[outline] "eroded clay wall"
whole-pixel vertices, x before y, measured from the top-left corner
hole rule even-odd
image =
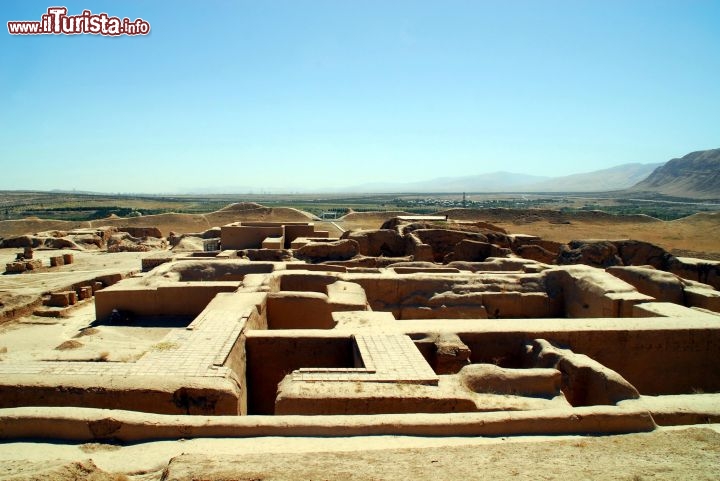
[[[327,331],[248,331],[246,339],[248,408],[248,414],[273,414],[278,385],[287,374],[304,367],[353,367],[353,344],[350,336]]]
[[[175,283],[155,288],[144,286],[131,286],[125,287],[121,284],[95,292],[95,307],[96,319],[101,320],[107,319],[114,309],[125,311],[139,317],[164,316],[197,316],[219,292],[234,292],[238,287],[240,282],[199,282],[197,283]]]
[[[247,225],[234,226],[230,225],[221,227],[221,244],[223,249],[233,249],[235,250],[253,248],[259,248],[266,237],[280,237],[284,234],[282,226],[245,226]]]
[[[0,407],[5,408],[23,406],[70,406],[128,410],[168,414],[238,415],[239,411],[239,389],[235,383],[223,378],[197,378],[191,382],[187,379],[164,376],[143,376],[141,385],[136,377],[131,378],[108,376],[100,376],[96,374],[83,376],[76,375],[54,376],[50,378],[46,375],[26,375],[22,377],[12,376],[0,381]]]
[[[327,286],[335,282],[338,278],[337,274],[316,273],[304,272],[289,272],[280,274],[280,290],[285,291],[299,291],[325,293],[327,292]]]
[[[286,249],[290,248],[292,242],[299,237],[327,237],[327,232],[324,236],[320,233],[315,232],[315,228],[313,224],[301,225],[295,225],[289,224],[284,226],[284,231],[285,235],[284,242],[284,248]]]
[[[260,311],[254,310],[248,318],[242,332],[237,338],[231,349],[229,354],[225,361],[224,366],[230,368],[233,372],[236,380],[239,385],[238,406],[238,413],[241,415],[247,415],[247,365],[246,336],[247,330],[256,329],[267,329],[266,309],[263,305]]]
[[[331,329],[334,325],[331,306],[328,302],[328,296],[322,293],[312,292],[279,291],[268,295],[268,312],[267,316],[269,329]]]
[[[396,275],[348,274],[339,277],[358,284],[364,288],[371,308],[377,311],[390,311],[398,320],[415,319],[456,318],[474,319],[493,318],[548,318],[559,317],[565,315],[563,299],[559,296],[552,297],[545,292],[543,276],[517,273],[512,277],[508,275],[462,276],[449,276],[422,274]]]
[[[717,360],[720,356],[720,324],[686,319],[654,318],[640,319],[623,319],[614,321],[603,319],[582,321],[586,324],[573,331],[572,324],[578,320],[535,320],[531,322],[508,320],[503,322],[502,326],[483,324],[485,331],[472,332],[466,329],[458,333],[463,342],[471,349],[471,362],[498,364],[505,367],[520,367],[526,343],[533,339],[545,339],[554,344],[588,356],[620,374],[638,389],[641,394],[651,395],[688,394],[699,391],[720,392],[720,371],[717,367]],[[414,331],[411,326],[404,325],[405,331],[420,339],[432,331]],[[446,320],[444,328],[450,328]]]
[[[591,318],[632,317],[633,306],[639,303],[653,301],[652,297],[638,292],[634,287],[609,273],[602,270],[580,265],[574,265],[545,271],[547,291],[551,298],[563,299],[565,316],[572,318]]]

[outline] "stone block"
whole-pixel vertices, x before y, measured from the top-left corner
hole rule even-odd
[[[93,296],[93,292],[92,287],[88,286],[81,286],[78,291],[80,300],[88,299],[92,297]]]
[[[61,292],[55,292],[50,294],[50,298],[47,305],[54,307],[66,307],[70,305],[70,299],[68,290]]]
[[[24,262],[14,262],[10,263],[6,263],[6,272],[11,273],[18,273],[25,272],[26,270],[26,266]]]
[[[683,286],[679,278],[674,274],[646,267],[628,266],[615,266],[607,269],[607,272],[624,281],[632,285],[640,292],[650,296],[660,302],[671,302],[677,304],[683,304]]]
[[[685,304],[690,307],[697,307],[720,313],[720,292],[710,288],[694,287],[686,287],[684,291],[685,297]]]
[[[438,337],[434,343],[436,348],[434,370],[438,374],[456,374],[467,365],[470,363],[470,356],[471,352],[468,346],[464,344],[460,338],[454,334],[445,334]]]
[[[283,249],[284,239],[281,235],[280,237],[268,237],[263,240],[261,246],[262,249]]]
[[[669,262],[669,271],[680,276],[684,279],[696,281],[710,285],[716,289],[720,289],[720,261],[707,260],[683,257],[672,257]]]
[[[33,260],[26,260],[24,263],[27,271],[28,270],[36,270],[41,268],[42,264],[41,260],[37,259]]]
[[[633,306],[632,317],[636,318],[657,317],[674,317],[681,318],[689,316],[694,316],[703,315],[703,314],[688,307],[668,302],[647,302],[639,304]]]
[[[174,254],[169,253],[165,252],[158,252],[141,259],[142,272],[147,272],[160,265],[169,262],[173,260]]]

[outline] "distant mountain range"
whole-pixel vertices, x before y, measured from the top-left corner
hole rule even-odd
[[[665,196],[703,200],[720,200],[720,149],[693,152],[668,162],[647,164],[630,163],[591,172],[555,177],[536,176],[502,171],[476,175],[445,177],[413,182],[377,182],[337,188],[325,192],[332,193],[402,193],[485,192],[545,193],[615,192],[619,194],[643,197]],[[289,188],[269,188],[259,192],[257,188],[243,187],[215,187],[208,189],[196,189],[191,192],[197,194],[244,192],[259,193],[289,193]],[[296,193],[317,191],[298,188]]]
[[[353,186],[340,190],[347,192],[377,193],[384,192],[548,192],[597,192],[627,189],[648,176],[662,163],[648,164],[631,163],[597,171],[558,177],[547,177],[505,172],[501,172],[459,177],[443,177],[424,181],[405,183],[372,183]]]
[[[631,163],[596,171],[553,178],[543,182],[526,186],[527,191],[532,192],[596,192],[622,190],[632,186],[646,178],[657,168],[663,165],[662,163],[645,164]]]
[[[641,194],[660,194],[668,196],[698,199],[720,199],[720,148],[702,151],[696,151],[679,158],[672,159],[652,172],[648,177],[630,188],[629,192]]]
[[[361,192],[365,193],[398,192],[457,192],[468,191],[472,192],[485,191],[493,192],[514,190],[530,184],[547,181],[551,179],[550,177],[538,176],[499,171],[493,173],[456,177],[442,177],[423,181],[409,182],[385,182],[369,183],[338,189],[344,192]]]
[[[377,183],[365,184],[339,189],[343,192],[383,193],[404,192],[514,192],[520,193],[559,192],[608,192],[615,191],[634,196],[664,196],[702,200],[720,200],[720,148],[694,152],[667,162],[649,164],[631,163],[592,172],[556,177],[545,177],[505,172],[497,172],[486,174],[457,177],[443,177],[425,181],[406,183]]]

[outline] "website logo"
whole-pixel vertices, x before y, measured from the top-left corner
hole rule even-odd
[[[49,7],[46,13],[42,15],[39,21],[7,21],[8,32],[12,35],[65,35],[88,34],[108,36],[135,35],[147,35],[150,31],[150,23],[140,18],[133,20],[111,16],[105,13],[94,14],[89,10],[84,10],[80,15],[68,15],[67,7]]]

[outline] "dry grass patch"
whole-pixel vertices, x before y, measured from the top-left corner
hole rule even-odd
[[[164,351],[176,349],[179,347],[179,344],[169,341],[162,341],[151,346],[151,350],[158,351]]]
[[[121,446],[116,445],[112,444],[96,443],[87,443],[79,445],[79,449],[86,453],[102,452],[107,451],[115,451],[121,449]]]
[[[91,328],[86,328],[82,329],[79,333],[74,336],[74,338],[78,338],[86,336],[88,336],[96,334],[100,332],[98,329],[90,327]]]
[[[110,353],[107,351],[101,351],[96,357],[91,360],[94,362],[108,362]]]
[[[84,345],[80,342],[75,340],[69,340],[62,343],[55,348],[55,350],[70,350],[79,348],[83,346]]]

